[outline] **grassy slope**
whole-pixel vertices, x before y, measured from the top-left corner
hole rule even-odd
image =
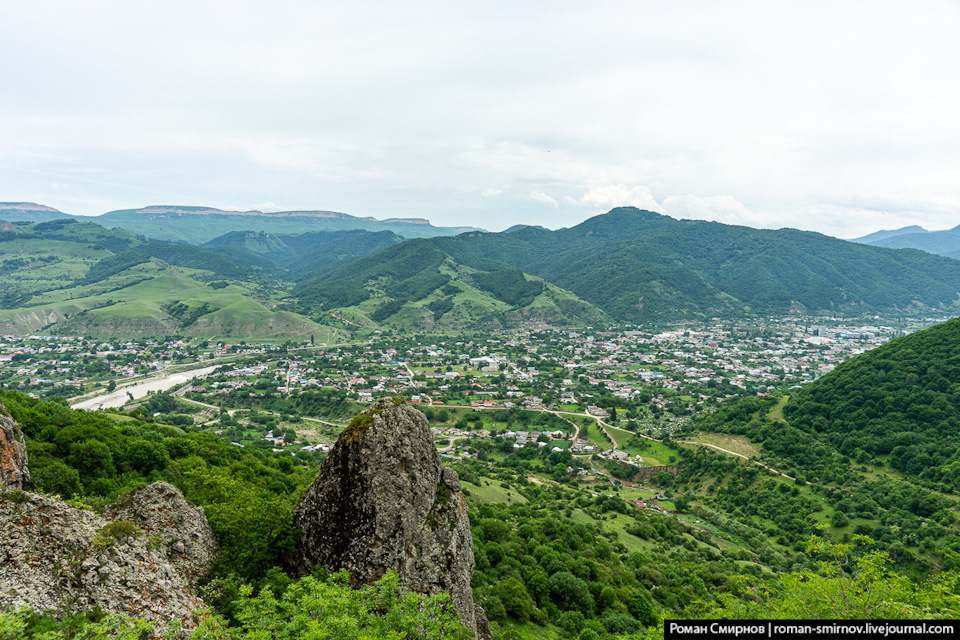
[[[196,277],[209,278],[209,273],[192,269],[172,268],[161,261],[151,260],[91,285],[71,286],[38,294],[23,308],[0,310],[0,329],[20,333],[45,331],[51,333],[76,333],[94,336],[196,335],[234,337],[303,339],[311,333],[326,332],[330,329],[297,314],[272,310],[273,302],[260,300],[252,285],[236,282],[224,288],[214,289]],[[62,250],[63,261],[43,268],[29,277],[34,290],[82,276],[87,268],[104,254],[69,243],[58,243],[44,240],[30,247],[33,253]],[[192,309],[206,303],[211,311],[187,326],[167,312],[172,302],[179,302]]]
[[[406,302],[398,312],[380,322],[382,326],[404,329],[433,329],[484,328],[530,324],[602,323],[607,320],[604,314],[571,293],[533,276],[527,276],[528,280],[542,282],[545,290],[529,304],[521,308],[514,307],[475,286],[470,278],[476,270],[448,259],[437,270],[451,277],[450,285],[459,291],[453,295],[445,295],[439,288],[421,300]],[[384,305],[395,300],[384,292],[384,283],[379,280],[368,280],[366,286],[373,296],[359,304],[337,310],[337,315],[364,326],[377,326],[371,317]],[[451,299],[454,307],[438,319],[428,306],[443,299]]]

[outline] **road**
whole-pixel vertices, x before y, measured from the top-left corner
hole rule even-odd
[[[797,479],[779,470],[769,466],[755,459],[749,457],[709,443],[692,441],[683,441],[677,440],[677,444],[685,444],[705,447],[714,449],[730,455],[744,459],[756,465],[768,470],[781,476],[793,480]]]

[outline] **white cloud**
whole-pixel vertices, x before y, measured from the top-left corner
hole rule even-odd
[[[729,224],[764,227],[783,226],[777,223],[778,218],[765,218],[754,213],[734,197],[725,195],[704,197],[693,195],[681,195],[664,198],[663,209],[668,215],[677,218],[708,220]]]
[[[546,204],[556,209],[559,209],[559,203],[553,198],[545,193],[535,190],[528,195],[529,199],[535,202]]]
[[[577,205],[588,206],[599,212],[605,212],[615,207],[624,206],[630,206],[655,211],[662,209],[656,201],[649,188],[645,186],[627,187],[620,185],[610,185],[602,187],[594,188],[579,198],[567,198],[567,201]]]
[[[284,210],[284,208],[272,202],[264,202],[264,203],[253,205],[252,209],[267,213],[279,212]]]
[[[29,200],[101,213],[98,207],[131,208],[159,202],[187,204],[242,203],[268,199],[377,217],[428,217],[436,224],[509,225],[520,215],[528,224],[574,224],[591,214],[622,204],[743,224],[829,229],[845,218],[859,236],[876,229],[865,209],[900,214],[899,220],[931,227],[949,226],[960,198],[956,151],[960,146],[960,83],[952,82],[960,52],[960,4],[946,0],[918,0],[906,11],[899,3],[858,0],[832,4],[693,1],[692,5],[629,2],[559,3],[546,13],[535,3],[445,3],[429,0],[324,3],[278,0],[280,9],[266,13],[253,0],[235,0],[226,13],[217,2],[170,0],[160,5],[103,0],[15,3],[0,22],[0,59],[17,61],[0,68],[0,200]],[[857,195],[888,192],[897,202],[857,203]],[[143,47],[142,40],[162,35],[169,47]],[[51,178],[72,186],[66,194],[49,186]],[[506,211],[505,194],[518,195]]]

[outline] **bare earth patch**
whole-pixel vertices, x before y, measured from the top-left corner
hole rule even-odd
[[[744,437],[726,434],[714,433],[700,433],[688,439],[688,442],[696,442],[706,444],[711,444],[722,449],[747,457],[759,456],[759,450]]]

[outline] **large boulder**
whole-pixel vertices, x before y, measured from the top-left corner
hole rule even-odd
[[[52,497],[19,491],[0,492],[0,611],[26,607],[59,615],[82,612],[98,608],[105,612],[122,612],[154,622],[154,633],[161,637],[187,637],[196,624],[191,612],[205,608],[193,586],[197,577],[209,566],[217,545],[202,510],[190,506],[176,489],[161,482],[133,491],[116,511],[104,518],[89,510],[74,507]],[[165,523],[173,524],[173,530],[164,531]]]
[[[176,487],[164,482],[158,482],[148,485],[142,485],[124,496],[105,514],[112,520],[129,520],[135,522],[147,536],[162,545],[171,564],[184,580],[192,586],[209,572],[213,561],[219,552],[219,544],[202,508],[190,505]]]
[[[483,638],[490,638],[489,626],[482,609],[473,603],[471,584],[474,568],[473,544],[466,505],[456,472],[442,465],[425,415],[413,408],[384,399],[353,420],[332,449],[315,480],[295,509],[294,522],[303,532],[300,560],[301,571],[308,572],[319,566],[350,570],[352,583],[359,586],[373,583],[391,569],[398,573],[404,588],[427,594],[448,592],[463,624]]]
[[[27,461],[27,455],[24,437],[17,424],[11,417],[6,408],[0,403],[0,490],[18,490],[29,484],[30,478]]]

